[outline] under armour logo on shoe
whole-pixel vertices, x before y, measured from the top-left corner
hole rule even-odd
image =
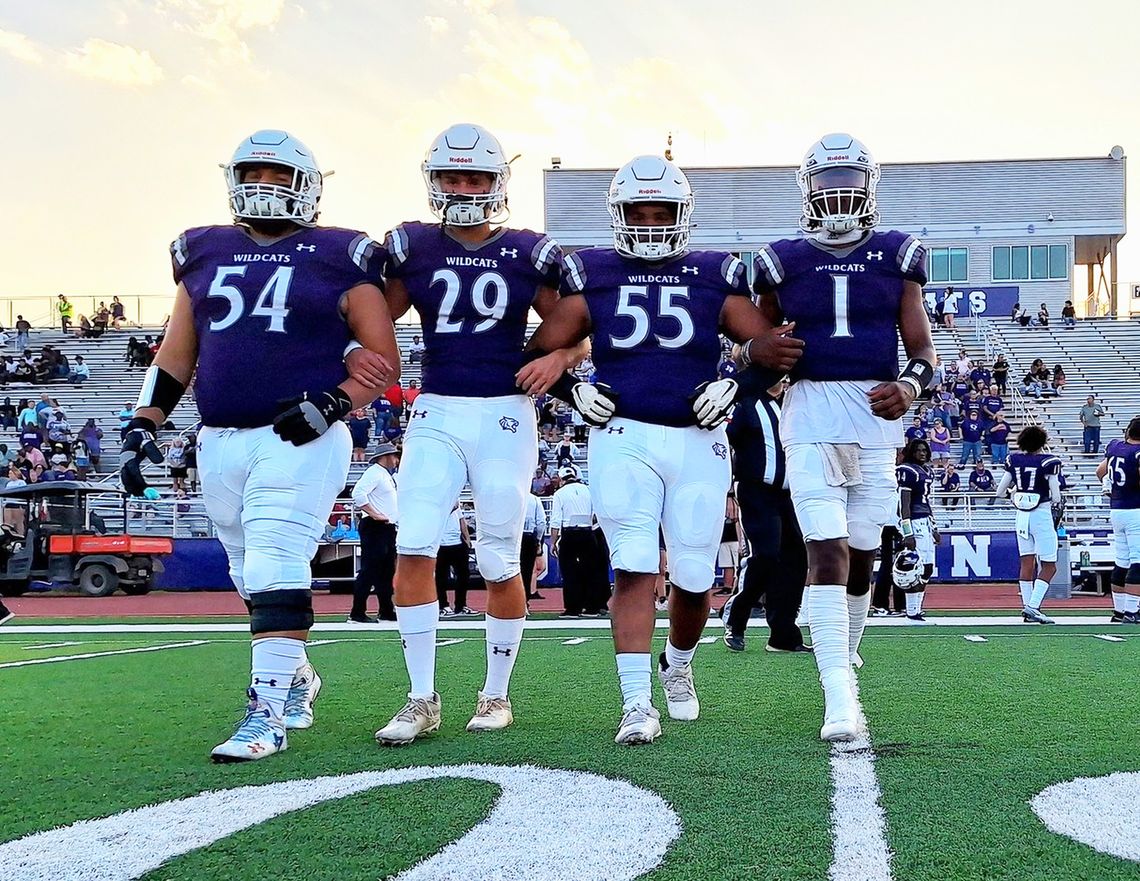
[[[727,456],[727,447],[723,444],[718,442],[713,444],[712,449],[715,455],[720,458],[725,459]]]
[[[513,418],[504,416],[499,421],[500,427],[504,430],[512,433],[516,433],[519,425],[519,421]]]
[[[517,258],[518,254],[517,249],[513,248],[507,248],[503,247],[500,251],[500,256],[505,257],[509,256],[512,258]]]
[[[624,427],[622,426],[614,427],[616,426],[611,426],[606,430],[611,434],[624,434]]]
[[[425,417],[428,415],[428,411],[421,411],[413,409],[411,413],[410,418]]]
[[[866,260],[872,260],[881,261],[883,257],[883,253],[881,250],[876,252],[868,251],[866,254]]]
[[[510,648],[501,649],[497,646],[493,646],[493,655],[501,654],[510,657],[512,653],[512,649]]]
[[[681,270],[682,274],[690,273],[694,275],[699,275],[699,267],[682,266]]]
[[[254,742],[254,743],[249,744],[248,749],[249,753],[256,755],[264,751],[265,748],[259,743]]]
[[[314,245],[298,244],[296,249],[298,252],[305,251],[312,253],[316,251],[316,246]]]
[[[255,677],[254,682],[255,685],[267,685],[271,687],[277,687],[277,679],[273,679],[263,680],[259,678]]]

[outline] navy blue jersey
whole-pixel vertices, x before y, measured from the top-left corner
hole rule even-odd
[[[1007,456],[1006,471],[1013,476],[1012,486],[1014,491],[1038,493],[1043,502],[1051,497],[1047,478],[1052,475],[1060,475],[1062,464],[1060,459],[1053,454],[1039,453],[1032,454],[1017,452]]]
[[[988,492],[993,490],[995,483],[992,472],[987,469],[981,472],[975,471],[970,472],[969,481],[969,485],[972,490],[982,492]]]
[[[592,326],[592,355],[599,381],[610,385],[619,394],[615,415],[667,426],[693,426],[696,422],[689,397],[700,383],[716,380],[721,353],[718,322],[726,298],[733,295],[749,296],[745,265],[737,258],[721,251],[691,252],[656,263],[622,256],[612,249],[590,248],[567,255],[564,262],[563,295],[584,295]]]
[[[996,396],[987,395],[981,399],[981,405],[983,409],[995,415],[1003,410],[1004,404],[1003,400],[1000,396]]]
[[[279,410],[279,402],[305,392],[316,393],[332,388],[347,378],[342,355],[351,335],[340,309],[342,295],[359,284],[382,285],[383,251],[379,244],[362,232],[333,228],[304,228],[267,246],[256,243],[244,226],[234,225],[196,228],[184,232],[171,246],[174,280],[184,286],[191,300],[199,350],[194,392],[204,426],[245,428],[269,425]]]
[[[384,243],[389,256],[385,274],[404,283],[411,304],[420,317],[424,341],[422,391],[441,395],[482,398],[521,394],[514,377],[523,364],[523,351],[530,308],[540,287],[558,288],[562,251],[553,239],[529,230],[500,229],[480,244],[459,242],[439,224],[408,222],[389,232]]]
[[[1111,482],[1110,507],[1116,509],[1140,509],[1140,444],[1132,444],[1118,438],[1110,442],[1105,453],[1108,464],[1107,474]]]
[[[928,466],[911,463],[905,463],[896,467],[896,480],[900,489],[910,489],[910,511],[902,511],[904,519],[931,517],[932,513],[930,502],[930,490],[934,480],[934,475]]]
[[[859,380],[891,381],[898,377],[898,316],[905,281],[926,284],[926,250],[917,238],[895,231],[873,232],[861,242],[841,248],[826,248],[811,238],[777,241],[763,247],[756,258],[754,289],[757,294],[775,293],[786,320],[796,322],[795,336],[805,341],[804,353],[791,372],[791,378],[824,381]]]

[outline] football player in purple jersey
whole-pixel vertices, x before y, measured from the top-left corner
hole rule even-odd
[[[1030,425],[1021,431],[1017,438],[1018,452],[1010,454],[995,493],[997,498],[1003,498],[1008,491],[1016,511],[1015,524],[1020,560],[1019,588],[1023,602],[1023,621],[1044,624],[1054,624],[1053,620],[1042,613],[1040,607],[1057,567],[1058,545],[1057,528],[1064,514],[1061,480],[1062,461],[1056,456],[1044,451],[1048,443],[1047,431],[1036,425]]]
[[[500,730],[514,721],[507,689],[521,643],[527,602],[520,572],[520,550],[531,476],[538,459],[536,411],[527,394],[538,394],[584,355],[584,347],[557,353],[524,366],[523,350],[529,310],[545,316],[557,300],[562,254],[557,242],[537,232],[494,226],[506,216],[510,166],[496,137],[480,126],[459,123],[443,131],[430,146],[422,168],[435,223],[405,222],[387,233],[386,301],[396,319],[415,308],[423,328],[422,391],[412,406],[397,483],[400,517],[394,599],[410,683],[407,703],[375,736],[382,745],[401,745],[440,728],[440,700],[435,688],[435,647],[439,613],[434,577],[435,560],[448,517],[465,484],[471,484],[478,526],[474,549],[478,568],[488,587],[486,630],[487,674],[468,731]]]
[[[925,589],[933,573],[936,547],[940,538],[931,507],[931,492],[934,481],[934,475],[929,465],[931,453],[929,442],[923,438],[909,440],[904,450],[902,463],[895,468],[900,502],[900,530],[905,548],[917,551],[922,567],[921,576],[916,585],[906,591],[906,616],[910,621],[925,621],[925,614],[922,610]]]
[[[721,332],[744,345],[745,359],[784,371],[793,365],[804,344],[790,337],[791,324],[777,331],[750,299],[744,263],[730,253],[689,250],[693,197],[688,181],[676,164],[656,156],[640,156],[623,166],[613,178],[608,199],[614,230],[614,247],[583,249],[565,257],[562,299],[529,343],[537,354],[590,339],[598,384],[561,379],[551,391],[574,405],[593,426],[588,451],[588,472],[592,504],[610,549],[616,584],[610,611],[623,709],[615,740],[619,744],[650,743],[662,733],[658,714],[651,701],[651,643],[655,620],[654,587],[659,565],[658,531],[663,532],[674,590],[669,599],[670,630],[665,650],[658,659],[658,671],[672,719],[695,720],[700,712],[691,663],[707,618],[731,469],[724,425],[739,386],[734,378],[717,379]]]
[[[1109,480],[1110,516],[1114,534],[1115,548],[1114,567],[1111,578],[1114,606],[1113,622],[1140,623],[1140,415],[1129,422],[1123,439],[1113,440],[1107,446],[1104,461],[1099,465],[1096,474],[1102,480]]]
[[[926,281],[925,249],[915,237],[892,230],[880,231],[876,192],[881,169],[861,142],[845,134],[829,134],[809,148],[796,175],[802,195],[801,238],[777,241],[759,250],[753,286],[762,307],[773,321],[790,320],[805,343],[804,354],[792,371],[781,426],[791,493],[808,549],[810,573],[805,602],[826,705],[820,738],[830,741],[852,740],[857,734],[859,711],[850,665],[856,657],[870,605],[870,577],[883,526],[893,520],[895,508],[894,451],[902,445],[903,429],[899,419],[932,379],[935,355],[921,290]],[[900,372],[896,354],[900,333],[909,361]]]
[[[316,225],[322,182],[320,169],[307,146],[283,131],[263,130],[246,137],[224,169],[234,224],[187,229],[171,246],[177,294],[165,339],[146,375],[123,447],[122,486],[138,496],[149,489],[140,468],[145,460],[161,463],[155,434],[181,398],[192,376],[203,427],[198,435],[198,464],[206,507],[229,558],[229,574],[250,611],[252,655],[248,711],[231,736],[212,751],[214,762],[255,761],[287,748],[286,729],[310,728],[321,680],[307,660],[305,645],[313,619],[309,566],[348,471],[352,443],[342,417],[369,402],[399,376],[399,352],[382,290],[383,248],[364,233]],[[345,357],[355,361],[351,377],[346,372]]]

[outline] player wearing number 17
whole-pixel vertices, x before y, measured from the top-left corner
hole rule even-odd
[[[917,239],[902,232],[877,230],[876,186],[881,170],[865,147],[848,134],[831,134],[811,146],[796,175],[802,195],[801,239],[777,241],[759,250],[753,287],[770,319],[792,321],[805,344],[804,355],[793,368],[780,422],[791,494],[808,550],[810,581],[805,594],[813,645],[825,699],[823,740],[852,740],[857,734],[858,705],[852,687],[850,665],[856,658],[870,604],[870,574],[883,526],[893,520],[896,504],[894,472],[895,449],[902,446],[903,430],[899,419],[933,376],[934,349],[922,300],[922,285],[926,283],[925,249]],[[910,363],[899,373],[897,351],[900,334]]]
[[[545,316],[557,300],[562,254],[556,242],[540,233],[492,226],[506,217],[510,166],[496,137],[478,125],[458,124],[442,132],[430,146],[422,168],[435,224],[406,222],[388,233],[387,301],[397,319],[412,307],[419,313],[424,339],[422,392],[412,406],[397,483],[400,518],[395,583],[395,605],[410,682],[407,704],[375,736],[382,745],[403,745],[440,727],[440,700],[435,688],[436,633],[439,613],[435,583],[435,560],[447,522],[465,484],[471,484],[478,526],[475,547],[477,565],[488,587],[486,630],[487,672],[468,731],[503,729],[514,720],[507,689],[521,643],[526,607],[520,564],[520,548],[530,484],[538,454],[535,408],[524,392],[539,393],[581,357],[581,352],[555,353],[524,368],[523,347],[530,308]],[[516,385],[516,373],[526,370],[522,392]]]
[[[383,249],[363,232],[315,226],[323,179],[313,155],[301,142],[282,131],[259,131],[243,141],[224,169],[234,224],[189,229],[170,246],[177,291],[167,334],[143,385],[124,446],[123,486],[135,495],[147,489],[140,467],[145,458],[160,462],[154,432],[177,404],[193,374],[202,424],[198,461],[205,505],[228,556],[230,576],[251,612],[252,664],[248,712],[232,736],[212,751],[214,762],[257,760],[286,749],[286,729],[312,726],[314,701],[322,683],[306,658],[305,645],[313,620],[310,565],[336,496],[346,482],[352,443],[342,419],[352,408],[368,403],[399,375],[399,352],[381,289]],[[363,347],[348,356],[354,366],[351,379],[343,362],[352,334]]]

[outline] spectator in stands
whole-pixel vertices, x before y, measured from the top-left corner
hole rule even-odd
[[[976,388],[980,382],[986,389],[991,384],[992,378],[991,372],[984,365],[979,363],[972,368],[970,372],[970,381],[972,386]]]
[[[42,469],[47,463],[39,444],[25,443],[23,449],[24,455],[28,463],[30,468],[38,467]]]
[[[74,464],[78,480],[86,480],[92,466],[90,451],[85,441],[80,438],[75,441],[72,449],[73,463]]]
[[[920,420],[922,427],[926,430],[928,434],[933,424],[933,417],[931,408],[929,404],[921,404],[916,414]]]
[[[1036,371],[1031,369],[1024,378],[1022,386],[1022,392],[1026,395],[1031,395],[1036,399],[1040,400],[1046,387],[1041,381]]]
[[[1015,322],[1022,327],[1029,327],[1031,321],[1031,317],[1027,308],[1018,304],[1015,308]]]
[[[25,424],[20,430],[19,440],[22,447],[32,446],[39,448],[43,441],[43,430],[37,425]]]
[[[397,381],[385,391],[384,396],[391,405],[394,419],[397,424],[402,420],[404,407],[404,396],[402,387]]]
[[[118,296],[113,296],[110,309],[112,320],[112,325],[116,330],[120,329],[125,320],[125,309]]]
[[[134,404],[128,401],[118,413],[118,417],[120,424],[120,431],[121,439],[124,440],[129,430],[130,423],[134,416]]]
[[[974,462],[980,461],[982,454],[981,446],[982,434],[982,424],[978,415],[971,413],[965,413],[961,424],[962,440],[962,450],[958,464],[959,468],[966,463],[968,459],[972,457]]]
[[[1049,324],[1050,314],[1046,303],[1042,302],[1040,305],[1037,315],[1037,325],[1043,327],[1048,327]]]
[[[958,357],[956,364],[957,371],[960,376],[967,377],[972,369],[973,365],[972,361],[964,348],[959,350]]]
[[[128,340],[124,357],[129,369],[136,367],[145,366],[146,358],[144,350],[139,341],[136,337],[131,336]]]
[[[906,429],[905,434],[907,440],[920,439],[926,439],[927,435],[927,430],[923,427],[921,417],[917,415],[913,417],[911,426]]]
[[[1106,412],[1103,406],[1096,402],[1094,395],[1089,395],[1086,400],[1086,404],[1081,408],[1079,416],[1083,429],[1083,453],[1088,454],[1095,454],[1099,453],[1100,439],[1101,419]]]
[[[960,477],[953,462],[948,461],[945,468],[941,473],[938,480],[938,487],[941,493],[945,494],[942,500],[945,507],[956,507],[960,501],[956,494],[960,491]]]
[[[28,348],[31,325],[22,315],[17,315],[17,319],[15,325],[16,334],[15,345],[16,350],[22,351]]]
[[[944,407],[948,414],[949,418],[946,424],[951,431],[952,435],[956,435],[960,427],[961,415],[961,402],[951,394],[944,399]]]
[[[544,497],[550,494],[551,482],[544,467],[540,465],[536,470],[532,479],[531,490],[532,494],[540,497]]]
[[[421,392],[418,381],[414,380],[410,380],[408,388],[404,391],[404,399],[406,407],[410,408],[413,407],[415,401]]]
[[[1057,393],[1052,385],[1053,375],[1052,371],[1039,359],[1036,360],[1038,364],[1035,374],[1038,382],[1041,386],[1043,396],[1055,396]]]
[[[962,402],[962,410],[963,418],[967,418],[972,417],[981,420],[982,397],[977,389],[972,389]]]
[[[62,447],[64,453],[68,453],[73,439],[71,427],[65,416],[64,411],[60,409],[56,409],[46,425],[48,438],[54,447]]]
[[[948,464],[951,435],[946,423],[940,418],[936,418],[929,435],[932,462],[935,467],[941,467]]]
[[[64,333],[68,332],[73,321],[74,315],[74,307],[64,294],[57,295],[57,307],[60,319],[61,328]]]
[[[970,474],[968,482],[968,487],[971,492],[978,493],[992,493],[994,489],[995,481],[992,473],[981,460],[975,464],[974,470]],[[990,507],[994,506],[996,499],[992,497],[987,504]]]
[[[91,338],[95,336],[94,326],[89,318],[84,314],[80,314],[78,323],[75,327],[73,332],[80,338]]]
[[[58,402],[53,400],[49,392],[42,392],[40,401],[35,404],[35,411],[37,423],[41,427],[46,426],[48,420],[54,411],[58,406]]]
[[[102,430],[97,426],[93,418],[88,418],[78,434],[78,439],[84,443],[88,451],[93,469],[98,471],[101,455],[101,441],[104,435]]]
[[[386,397],[380,396],[374,401],[372,405],[375,421],[374,433],[376,437],[383,437],[384,430],[395,420],[392,409],[392,405]]]
[[[90,378],[90,369],[81,355],[76,355],[76,362],[69,375],[68,381],[73,384],[81,384]]]
[[[998,464],[1004,464],[1008,456],[1008,436],[1011,428],[1005,419],[1004,413],[999,411],[996,415],[994,424],[989,429],[988,436],[991,452],[991,461]]]
[[[536,401],[538,416],[538,427],[548,441],[553,442],[555,438],[556,424],[555,412],[556,402],[552,397],[543,395],[541,404]]]
[[[352,457],[353,462],[366,462],[365,452],[369,441],[369,435],[372,425],[363,409],[356,409],[349,414],[348,424],[353,444]]]
[[[182,499],[188,497],[185,483],[187,475],[186,454],[185,441],[180,437],[175,437],[170,443],[167,448],[165,460],[172,480],[172,489],[176,497]]]
[[[1007,392],[1009,365],[1003,353],[999,353],[996,358],[992,370],[992,382],[997,385],[1000,394],[1004,396]]]
[[[28,485],[42,483],[42,477],[46,469],[45,464],[35,464],[30,467],[27,473],[26,479]]]
[[[110,323],[110,311],[102,300],[93,318],[93,336],[98,337],[102,336],[107,330]]]
[[[13,374],[15,366],[15,360],[10,356],[4,356],[0,361],[0,384],[5,384],[13,379]]]
[[[931,416],[933,420],[941,419],[944,425],[949,427],[950,423],[949,416],[948,402],[951,396],[944,389],[940,384],[933,388],[931,398]]]
[[[581,455],[577,445],[573,444],[571,432],[568,430],[563,433],[562,442],[556,447],[555,454],[555,460],[559,468],[573,465],[575,461],[579,460]]]
[[[1016,302],[1012,307],[1010,317],[1011,323],[1015,324],[1019,322],[1019,318],[1022,308],[1020,302]]]
[[[35,372],[32,363],[25,358],[17,362],[13,374],[13,380],[20,382],[29,382],[34,381]]]
[[[575,407],[571,413],[571,423],[573,434],[573,440],[579,444],[584,444],[586,441],[589,427],[581,413]]]
[[[422,341],[421,336],[415,335],[409,349],[409,354],[408,358],[409,362],[414,364],[422,362],[425,349],[425,345]]]
[[[198,481],[197,444],[197,436],[196,432],[192,432],[187,436],[186,443],[186,453],[187,479],[190,492],[196,492]]]
[[[396,421],[392,421],[383,432],[383,438],[390,443],[394,445],[399,446],[404,433],[402,426]]]
[[[953,382],[951,386],[952,393],[960,402],[964,400],[969,393],[971,388],[968,376],[968,374],[963,374],[955,371],[953,375]]]
[[[1053,374],[1051,384],[1055,394],[1059,396],[1063,387],[1067,384],[1067,380],[1065,372],[1061,364],[1056,364],[1053,370]]]
[[[1003,410],[1004,402],[998,391],[997,384],[991,384],[986,393],[981,399],[981,417],[984,432],[988,432],[995,422],[997,414]]]
[[[15,428],[17,424],[17,411],[15,405],[11,404],[11,397],[5,397],[3,402],[0,406],[0,428]]]
[[[1071,300],[1066,300],[1062,309],[1061,315],[1063,323],[1066,328],[1074,328],[1076,321],[1075,309]]]

